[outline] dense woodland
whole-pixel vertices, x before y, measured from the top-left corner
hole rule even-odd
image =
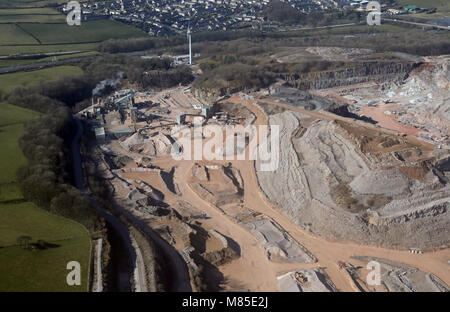
[[[125,75],[122,77],[138,88],[147,90],[150,89],[157,90],[174,87],[180,84],[189,84],[194,78],[189,67],[183,65],[177,66],[173,66],[171,60],[164,58],[141,59],[141,57],[121,55],[107,55],[82,66],[86,73],[90,77],[95,77],[98,82],[106,77],[113,78],[116,73],[121,72]]]
[[[133,38],[127,39],[113,39],[102,42],[98,48],[99,51],[105,53],[120,53],[137,51],[152,50],[158,51],[155,53],[162,55],[169,48],[179,46],[183,46],[185,50],[187,43],[185,35],[175,35],[168,37]],[[242,38],[249,38],[260,35],[259,31],[246,29],[241,31],[226,31],[200,32],[196,33],[192,38],[193,43],[213,41],[230,41]],[[187,50],[186,49],[183,54],[185,54]]]
[[[353,65],[339,62],[300,60],[294,64],[278,64],[269,61],[268,55],[286,47],[299,47],[322,46],[371,49],[379,53],[397,51],[420,55],[437,55],[450,53],[450,36],[446,33],[436,33],[414,29],[407,31],[396,31],[386,32],[383,28],[371,27],[356,27],[351,29],[339,30],[325,29],[319,32],[294,31],[281,33],[277,32],[262,33],[254,30],[202,33],[196,33],[193,39],[193,50],[202,55],[198,61],[203,73],[194,83],[194,87],[204,89],[225,89],[237,91],[246,89],[266,87],[281,75],[295,75],[300,76],[316,71],[330,70]],[[101,50],[111,52],[149,49],[149,53],[160,54],[164,53],[185,54],[187,50],[185,36],[174,36],[174,37],[121,40],[110,41],[102,44]],[[157,69],[148,70],[146,75],[138,70],[128,70],[130,81],[134,81],[138,87],[145,88],[152,86],[164,87],[170,85],[171,78],[186,83],[190,81],[188,69],[181,67],[175,70],[162,72]],[[293,9],[292,7],[286,8],[284,4],[274,4],[270,14],[283,16],[283,9]],[[337,14],[338,19],[345,18],[354,13],[336,12],[326,16]],[[315,19],[314,14],[308,14],[309,18]]]
[[[298,59],[295,63],[288,63],[280,64],[270,58],[270,54],[278,52],[283,48],[319,46],[329,47],[362,48],[370,49],[380,53],[377,57],[381,60],[389,60],[393,57],[388,53],[398,51],[416,55],[437,55],[450,53],[450,35],[446,33],[438,34],[416,30],[409,32],[379,33],[375,27],[374,32],[359,34],[355,31],[355,35],[344,39],[342,35],[332,35],[310,36],[267,38],[240,39],[231,41],[217,42],[213,44],[207,42],[195,44],[194,51],[200,51],[202,57],[198,60],[203,73],[194,83],[195,88],[206,89],[218,89],[225,88],[236,91],[252,88],[263,88],[275,78],[284,76],[301,77],[313,72],[337,69],[354,66],[353,62],[348,62]]]
[[[26,123],[24,133],[19,141],[19,145],[28,160],[27,166],[20,168],[17,173],[18,180],[22,193],[26,199],[33,202],[38,206],[51,212],[74,220],[84,225],[91,233],[101,228],[101,221],[90,204],[72,184],[71,174],[72,170],[70,145],[75,129],[70,108],[66,103],[59,101],[57,97],[70,97],[70,93],[60,94],[51,94],[56,97],[51,97],[37,91],[47,90],[47,86],[41,85],[32,89],[18,89],[6,99],[10,103],[38,111],[42,113],[40,117],[33,119]],[[71,90],[74,96],[78,96],[76,90]]]
[[[320,71],[342,68],[346,66],[351,66],[351,62],[342,62],[338,61],[334,62],[322,60],[306,60],[293,63],[281,63],[264,57],[252,56],[246,56],[234,54],[229,54],[225,55],[215,55],[199,63],[203,73],[194,83],[194,88],[205,90],[206,89],[221,89],[225,93],[231,90],[234,92],[242,90],[266,88],[271,85],[278,78],[284,79],[288,76],[297,79],[310,73]]]
[[[225,54],[234,53],[242,55],[254,55],[276,51],[281,47],[329,46],[351,48],[365,48],[380,52],[394,51],[422,55],[437,55],[450,53],[450,33],[443,31],[426,31],[416,28],[410,28],[406,31],[399,27],[390,30],[382,27],[361,25],[349,28],[323,29],[319,31],[303,30],[280,32],[267,31],[261,32],[256,30],[228,31],[204,33],[195,33],[193,37],[193,53],[200,53],[202,57],[217,54]],[[100,51],[108,53],[116,53],[148,50],[148,53],[160,55],[164,53],[187,54],[186,36],[172,36],[170,37],[158,37],[135,39],[123,39],[106,41],[100,45]],[[385,27],[392,27],[388,23]]]

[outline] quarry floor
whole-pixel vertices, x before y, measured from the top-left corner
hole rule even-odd
[[[322,238],[305,231],[292,222],[267,200],[260,190],[254,168],[254,161],[247,160],[219,161],[209,161],[209,165],[213,164],[226,165],[231,162],[233,167],[240,171],[245,188],[244,197],[245,206],[274,220],[290,235],[316,257],[318,261],[314,263],[279,262],[269,260],[264,250],[256,238],[246,229],[241,225],[235,222],[220,209],[203,198],[192,189],[190,182],[193,166],[203,162],[194,160],[175,161],[169,156],[152,158],[153,165],[169,171],[175,166],[174,183],[179,187],[179,194],[175,195],[162,186],[162,182],[153,174],[145,172],[129,172],[122,175],[128,179],[134,179],[146,182],[164,193],[166,203],[170,205],[182,200],[189,203],[198,210],[207,214],[209,218],[201,221],[203,227],[207,229],[213,229],[233,239],[241,248],[240,258],[229,263],[218,267],[227,282],[222,286],[226,290],[247,289],[251,291],[279,291],[277,277],[293,270],[308,269],[319,267],[323,268],[339,291],[358,291],[353,282],[337,265],[338,261],[352,262],[351,256],[360,255],[394,260],[414,267],[437,276],[445,282],[450,285],[450,270],[447,262],[450,257],[450,250],[448,249],[420,254],[413,254],[407,251],[395,250],[370,246],[359,245],[354,243],[341,241],[334,241]],[[253,125],[266,125],[268,121],[266,115],[255,105],[257,101],[253,99],[246,100],[238,96],[232,96],[228,101],[242,105],[251,111],[256,117]],[[334,120],[338,119],[347,122],[355,121],[325,112],[308,111],[303,109],[276,102],[269,103],[287,109],[300,112],[316,119]],[[379,131],[391,134],[395,132],[368,124],[362,125],[374,131]],[[423,144],[424,148],[431,148],[428,144],[410,135],[408,139]]]

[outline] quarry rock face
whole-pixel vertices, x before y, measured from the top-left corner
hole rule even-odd
[[[412,70],[416,68],[419,64],[414,62],[387,62],[389,61],[375,62],[362,62],[350,67],[339,69],[322,71],[303,74],[295,73],[281,73],[277,75],[277,78],[284,82],[289,86],[301,90],[309,90],[330,88],[334,87],[345,86],[373,81],[373,82],[384,83],[388,81],[392,83],[398,83],[404,80]],[[216,88],[193,88],[193,95],[200,100],[206,102],[216,102],[220,97],[242,91],[242,88],[224,87],[218,87]]]
[[[224,88],[210,89],[201,88],[196,88],[192,90],[194,96],[201,101],[207,103],[211,103],[216,102],[219,98],[232,93],[238,92],[241,90],[234,88],[228,88],[222,87]]]
[[[400,121],[406,124],[411,124],[421,129],[433,131],[439,130],[448,135],[450,132],[450,68],[450,57],[444,57],[438,58],[432,63],[426,63],[420,66],[413,71],[408,79],[405,80],[403,84],[396,88],[391,88],[394,93],[411,99],[408,103],[403,105],[404,109],[412,114],[401,116]]]
[[[450,185],[443,183],[432,171],[435,160],[425,146],[416,146],[411,142],[382,133],[368,131],[357,124],[349,124],[337,121],[315,120],[310,124],[300,137],[293,135],[304,123],[302,114],[286,111],[269,117],[270,124],[280,125],[280,155],[280,164],[277,170],[270,172],[257,171],[260,188],[267,198],[274,203],[280,211],[301,227],[321,236],[395,248],[416,248],[427,249],[448,246],[450,242]],[[395,157],[396,153],[407,156],[403,158]],[[259,167],[256,160],[255,168]]]
[[[419,65],[417,63],[409,62],[363,62],[357,65],[343,69],[332,70],[320,72],[316,72],[304,75],[292,74],[294,75],[281,75],[281,78],[286,81],[292,86],[301,90],[321,89],[344,86],[372,81],[383,83],[387,81],[402,81],[408,73]]]
[[[192,169],[192,178],[191,185],[198,194],[208,201],[220,207],[229,204],[242,202],[243,192],[243,180],[238,170],[232,167],[217,166],[213,165],[207,166],[203,166],[196,164]]]

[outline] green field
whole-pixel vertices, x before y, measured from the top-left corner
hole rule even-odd
[[[5,15],[0,17],[0,21],[17,22],[17,24],[0,24],[0,55],[6,56],[10,55],[23,54],[87,50],[95,50],[100,42],[110,39],[118,39],[144,37],[148,36],[146,33],[135,27],[112,20],[101,20],[82,22],[81,26],[70,26],[66,24],[64,15]],[[39,21],[42,23],[22,23],[26,21]],[[47,22],[56,22],[59,24],[44,23]]]
[[[88,44],[83,44],[49,45],[37,45],[28,46],[24,45],[16,46],[0,46],[0,55],[5,55],[28,54],[42,53],[59,52],[64,52],[86,50],[95,50],[99,43],[90,43]]]
[[[5,23],[15,22],[22,23],[40,22],[41,23],[65,23],[67,18],[63,15],[58,15],[54,14],[50,15],[44,15],[22,14],[18,14],[16,15],[0,15],[0,22]]]
[[[53,14],[62,15],[60,12],[53,8],[25,8],[21,9],[0,9],[0,21],[2,21],[2,16],[5,15],[14,15],[35,14]]]
[[[403,32],[408,30],[404,27],[393,25],[387,24],[383,24],[378,26],[358,25],[346,26],[333,28],[313,30],[311,31],[306,31],[314,35],[325,34],[355,34],[369,32]]]
[[[17,142],[23,130],[23,122],[37,115],[35,112],[11,105],[2,103],[0,105],[0,140],[1,144],[0,155],[0,172],[3,172],[0,176],[0,201],[6,201],[20,199],[23,197],[19,190],[16,181],[16,169],[27,164],[27,162],[20,150]]]
[[[0,24],[0,41],[1,45],[13,45],[17,44],[19,45],[32,44],[36,44],[38,43],[33,37],[26,33],[16,25],[12,24]]]
[[[16,179],[16,169],[27,164],[27,160],[22,154],[18,144],[18,140],[23,131],[23,123],[14,124],[14,125],[2,126],[0,128],[0,140],[2,149],[0,153],[0,172],[2,172],[0,179],[0,201],[8,201],[22,198],[22,197],[15,181]],[[1,103],[0,108],[5,107]]]
[[[39,39],[44,44],[66,43],[91,42],[103,41],[112,38],[130,38],[147,36],[146,33],[132,26],[126,25],[116,21],[110,20],[98,20],[96,21],[82,22],[80,26],[70,26],[66,24],[21,24],[21,27]]]
[[[20,167],[26,165],[27,161],[18,147],[18,140],[23,132],[23,122],[38,115],[32,111],[0,102],[0,140],[1,144],[0,157],[0,214],[0,291],[88,291],[89,262],[91,246],[88,231],[81,225],[72,221],[49,213],[28,202],[23,202],[23,197],[15,180],[15,172]],[[78,261],[81,266],[82,282],[81,286],[68,286],[66,282],[66,276],[69,272],[66,268],[68,261]],[[26,249],[19,246],[17,240],[21,236],[31,236],[31,243],[35,243],[39,240],[43,240],[49,244],[45,249]]]
[[[290,31],[288,34],[289,37],[295,34],[299,36],[309,36],[332,35],[344,35],[357,34],[372,33],[376,32],[380,33],[389,32],[393,33],[396,32],[403,32],[408,30],[408,28],[403,27],[395,25],[383,24],[379,26],[358,25],[354,25],[338,27],[331,28],[309,29]],[[278,32],[273,33],[282,35],[288,33]]]
[[[10,92],[16,88],[22,86],[30,86],[41,81],[49,81],[56,80],[62,77],[69,76],[80,75],[84,72],[78,67],[76,66],[57,66],[29,72],[22,72],[7,74],[0,75],[0,90],[6,93]]]
[[[43,44],[70,44],[98,42],[113,38],[130,38],[147,36],[146,33],[132,26],[126,25],[116,21],[110,20],[99,20],[97,21],[84,22],[79,26],[70,26],[65,23],[57,24],[24,23],[12,24],[0,24],[0,47],[7,48],[7,53],[0,53],[6,55],[26,52],[31,53],[35,52],[34,47],[24,46],[27,45],[36,45],[39,51],[59,51],[59,46],[48,46],[44,49],[35,38],[36,38]],[[22,48],[10,45],[24,45]],[[15,19],[15,17],[9,16],[10,21]],[[0,20],[4,17],[0,16]]]
[[[430,14],[424,13],[412,14],[407,17],[410,17],[426,19],[436,19],[444,17],[450,17],[450,0],[397,0],[397,3],[402,6],[415,5],[422,8],[435,8],[437,9],[436,13]]]
[[[397,0],[396,2],[400,5],[404,6],[415,5],[419,7],[426,8],[437,8],[438,11],[450,11],[450,1],[446,0]]]
[[[88,286],[90,252],[91,244],[88,232],[82,225],[67,219],[50,214],[31,203],[26,202],[15,204],[0,204],[0,217],[1,221],[0,227],[0,291],[88,291]],[[67,263],[71,261],[79,261],[81,269],[81,286],[69,286],[66,282],[66,277],[69,272],[66,268]],[[32,238],[32,243],[41,240],[53,245],[45,249],[39,249],[29,250],[18,246],[17,239],[21,236],[28,236]]]
[[[97,21],[84,22],[79,26],[70,26],[64,23],[60,24],[21,23],[16,24],[0,24],[0,39],[1,45],[25,45],[30,44],[39,45],[37,39],[43,44],[67,44],[98,42],[113,38],[130,38],[147,36],[146,33],[132,26],[127,25],[111,20],[99,20]],[[10,53],[21,53],[13,46]],[[51,51],[56,51],[55,47]]]
[[[6,104],[2,103],[0,106],[1,115],[0,113],[0,127],[26,122],[25,121],[38,115],[36,112],[29,110],[13,105]]]
[[[2,173],[0,176],[0,184],[3,185],[15,181],[15,172],[17,168],[26,164],[26,159],[22,154],[17,143],[18,140],[23,130],[23,124],[25,121],[38,115],[38,114],[30,110],[3,103],[0,103],[0,141],[2,147],[0,151],[0,172]],[[2,198],[2,194],[0,191],[0,199]]]
[[[89,21],[83,21],[81,26],[69,26],[66,22],[66,16],[58,11],[55,4],[61,5],[67,3],[67,0],[0,0],[0,56],[43,53],[87,50],[94,51],[100,42],[110,39],[116,39],[142,37],[148,36],[145,32],[135,27],[109,19]],[[29,60],[13,62],[0,60],[0,67],[33,63],[35,60]]]
[[[22,8],[35,7],[49,6],[47,5],[54,3],[63,4],[69,2],[66,0],[0,0],[0,8],[18,7]],[[84,2],[87,0],[82,0],[78,2]]]
[[[12,66],[23,65],[37,63],[47,62],[51,62],[53,61],[53,57],[43,57],[45,58],[35,59],[17,59],[19,60],[11,59],[0,59],[0,68],[4,68]],[[95,51],[91,51],[87,52],[83,52],[57,56],[57,60],[64,60],[83,57],[97,55],[101,54],[100,53]]]

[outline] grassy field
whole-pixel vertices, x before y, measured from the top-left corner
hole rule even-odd
[[[40,7],[47,6],[52,3],[63,4],[69,2],[66,0],[0,0],[0,8],[5,8],[18,7],[23,8],[36,7]],[[87,0],[82,0],[78,2],[84,2]]]
[[[402,6],[415,5],[419,7],[428,8],[437,8],[438,11],[450,11],[450,1],[446,0],[397,0],[397,3]]]
[[[0,38],[1,46],[7,46],[16,45],[23,46],[22,48],[13,46],[8,49],[7,54],[0,52],[3,55],[28,52],[32,53],[37,50],[33,48],[25,45],[35,45],[39,47],[39,52],[44,52],[41,50],[52,51],[60,51],[59,47],[55,45],[42,49],[36,38],[43,44],[69,44],[99,42],[112,38],[125,38],[146,37],[146,33],[132,26],[126,25],[116,21],[110,20],[98,20],[96,21],[84,22],[79,26],[70,26],[65,23],[58,24],[32,23],[4,24],[0,24]],[[5,19],[16,22],[22,17],[27,17],[37,19],[44,18],[61,18],[58,16],[48,16],[21,15],[17,16],[0,16],[0,20]]]
[[[26,165],[26,159],[21,152],[17,142],[23,130],[23,122],[37,115],[35,112],[11,105],[2,103],[0,105],[0,140],[1,144],[0,155],[0,172],[2,173],[0,176],[0,202],[14,200],[23,198],[16,183],[16,176],[15,176],[17,168]]]
[[[66,24],[21,24],[21,27],[39,39],[44,44],[65,43],[90,42],[101,41],[113,38],[130,38],[147,36],[146,33],[132,26],[126,25],[116,21],[110,20],[98,20],[96,21],[82,22],[80,26],[69,26]]]
[[[2,103],[0,106],[1,115],[0,113],[0,127],[12,125],[25,122],[25,121],[38,115],[36,112],[29,110],[13,105]]]
[[[31,203],[23,201],[23,197],[15,181],[15,172],[21,166],[26,165],[27,161],[18,147],[18,140],[23,132],[23,122],[38,115],[32,111],[0,102],[0,140],[1,144],[0,155],[0,221],[0,291],[88,291],[89,266],[91,245],[88,232],[82,225],[67,219],[50,214]],[[78,261],[81,266],[82,282],[81,286],[68,286],[66,282],[66,276],[69,272],[66,268],[68,261]],[[32,238],[31,243],[36,243],[38,239],[49,243],[45,249],[25,249],[19,246],[16,239],[21,236],[28,236]]]
[[[22,86],[28,86],[32,85],[41,81],[47,81],[56,80],[62,77],[67,76],[81,75],[83,72],[79,67],[75,66],[55,66],[57,67],[45,68],[45,69],[28,72],[22,72],[7,74],[0,75],[0,90],[6,93],[10,92],[17,87]]]
[[[135,27],[108,19],[82,22],[81,26],[70,26],[66,24],[66,16],[58,11],[55,4],[61,5],[67,3],[67,0],[0,0],[0,56],[54,52],[88,50],[93,51],[101,41],[112,39],[143,37],[149,36],[146,33]],[[25,62],[9,62],[10,65],[34,63],[33,61]]]
[[[35,59],[21,59],[17,60],[11,59],[0,59],[0,68],[3,68],[13,66],[30,64],[37,63],[48,62],[52,62],[53,58],[54,57],[43,57],[45,58]],[[90,52],[72,53],[74,54],[63,55],[57,56],[57,60],[64,60],[82,57],[97,55],[101,54],[100,53],[95,51],[88,51]]]
[[[23,9],[18,8],[16,9],[0,9],[0,22],[2,21],[2,17],[5,15],[23,15],[28,14],[32,15],[39,14],[51,14],[62,15],[61,13],[54,8],[21,8]],[[1,6],[1,1],[0,4]]]
[[[50,214],[31,203],[26,202],[15,204],[0,204],[0,218],[2,222],[0,226],[0,291],[88,291],[90,251],[91,246],[89,234],[83,226],[70,220]],[[67,263],[71,261],[79,261],[81,268],[81,286],[69,286],[66,282],[66,277],[69,272],[66,268]],[[21,236],[28,236],[32,238],[32,242],[42,240],[52,245],[45,249],[28,250],[18,246],[17,238]]]
[[[397,0],[397,3],[402,6],[415,5],[419,7],[431,9],[429,8],[435,8],[437,9],[436,13],[431,14],[423,13],[411,14],[407,16],[401,17],[405,19],[414,18],[418,18],[423,19],[425,23],[426,20],[437,19],[445,17],[450,17],[450,0]]]
[[[0,46],[0,55],[30,54],[40,53],[61,52],[75,51],[86,50],[95,50],[99,43],[91,43],[89,44],[72,44],[50,45],[34,45],[28,46],[24,45],[12,46]]]
[[[0,176],[0,201],[16,199],[17,197],[22,198],[21,194],[18,194],[18,189],[14,190],[16,176],[15,175],[17,168],[26,165],[26,158],[22,155],[17,142],[23,130],[23,124],[25,121],[38,115],[37,113],[26,109],[4,103],[0,103],[0,140],[2,148],[0,150],[0,172],[2,173]]]
[[[16,25],[12,24],[0,24],[0,39],[1,45],[15,45],[36,44],[38,43],[33,37],[26,33]]]
[[[0,16],[0,23],[3,18],[9,22],[19,22],[16,24],[0,24],[0,55],[6,56],[10,55],[73,51],[86,50],[95,50],[99,43],[106,40],[113,39],[147,37],[146,33],[132,26],[111,20],[100,20],[84,22],[79,26],[68,26],[64,21],[64,16],[54,15],[11,15],[7,16]],[[32,21],[33,19],[45,22],[44,20],[54,19],[60,24],[42,23],[20,23],[20,21]],[[63,18],[63,23],[59,23],[61,18]]]
[[[13,15],[0,15],[0,22],[5,23],[13,23],[11,22],[26,23],[36,22],[45,23],[65,23],[67,18],[63,15],[58,15],[54,14],[50,15],[44,15],[22,14],[15,14]],[[2,14],[1,11],[0,14]]]
[[[377,32],[381,33],[386,32],[403,32],[408,30],[407,28],[399,26],[386,24],[383,24],[379,26],[357,25],[353,25],[331,28],[310,29],[290,31],[289,33],[274,32],[281,35],[286,34],[289,36],[296,34],[299,36],[310,36],[333,35],[341,35],[360,34]]]
[[[436,8],[438,12],[431,14],[422,13],[414,14],[410,14],[411,17],[427,19],[435,19],[445,17],[450,17],[450,0],[397,0],[398,4],[403,6],[414,5],[424,8]]]
[[[22,198],[22,197],[16,183],[16,169],[27,164],[26,158],[22,154],[18,145],[18,140],[23,131],[23,124],[19,123],[14,125],[2,126],[0,128],[0,140],[2,147],[0,154],[0,172],[2,172],[0,179],[0,201],[9,201]],[[0,105],[1,109],[4,105]]]

